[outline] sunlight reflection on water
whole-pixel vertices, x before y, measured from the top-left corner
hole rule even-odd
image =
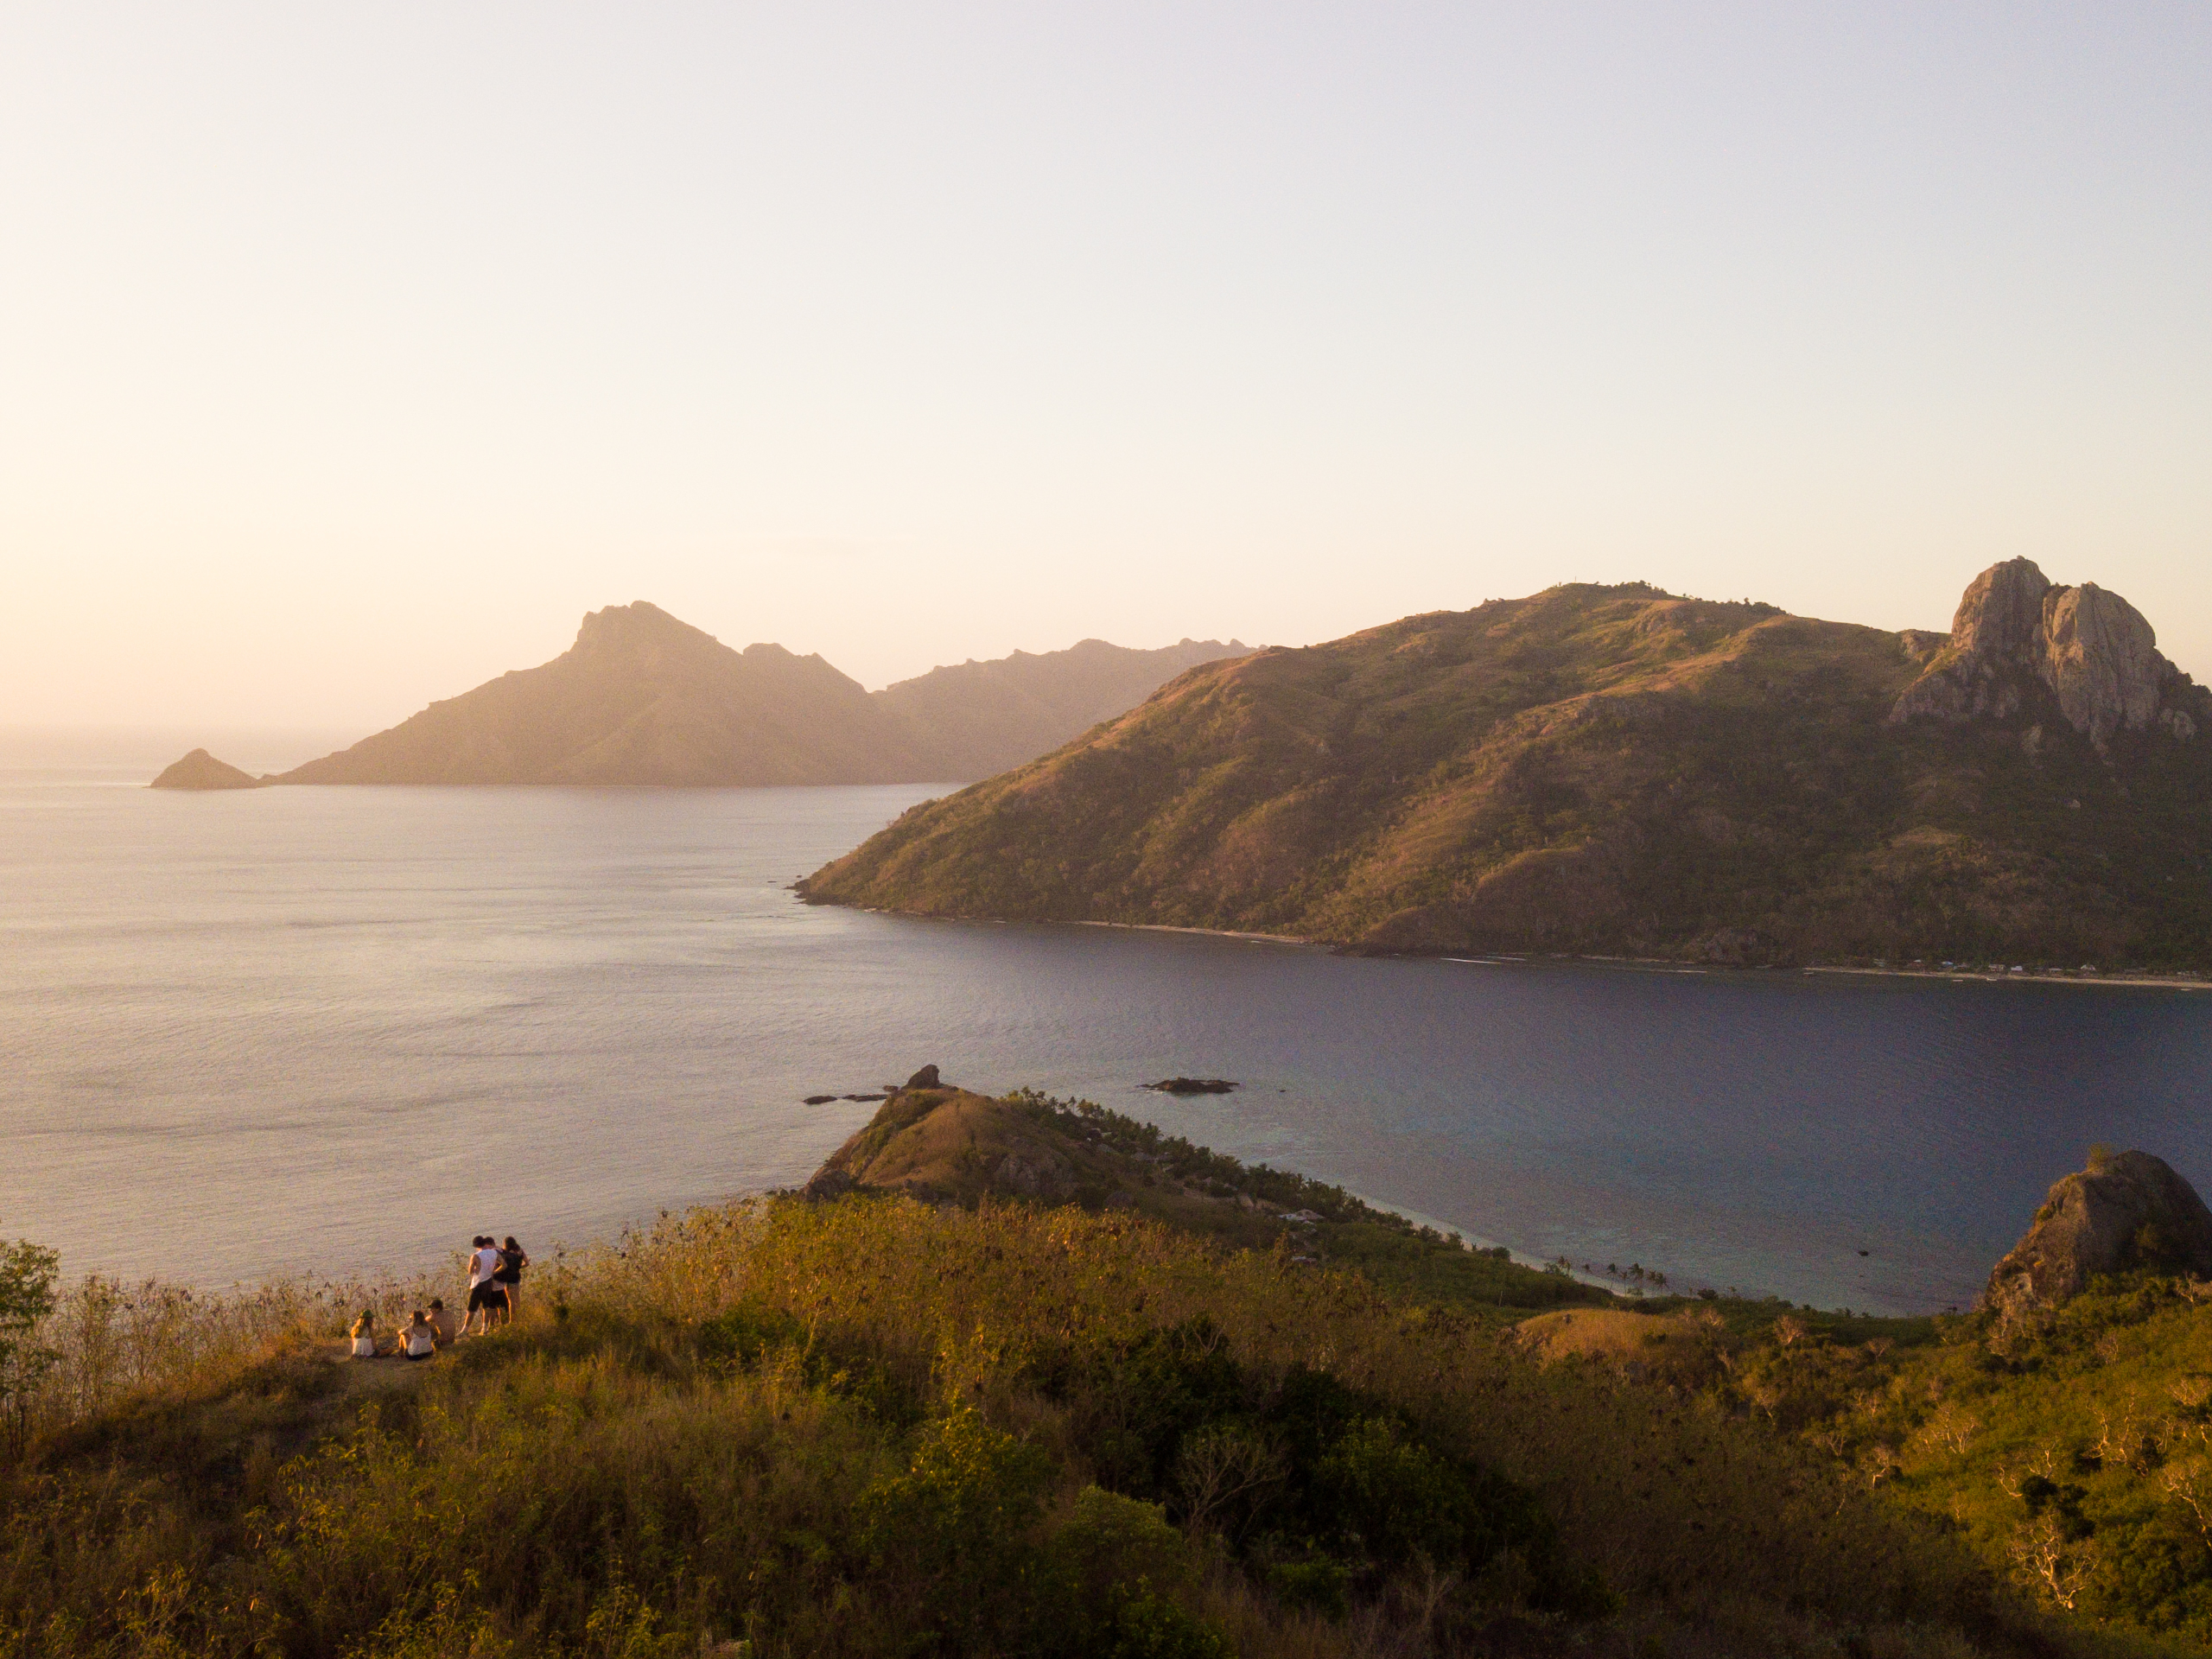
[[[0,1226],[60,1245],[70,1265],[219,1282],[306,1270],[422,1265],[479,1230],[575,1242],[665,1207],[800,1179],[874,1108],[801,1105],[806,1093],[862,1091],[933,1061],[963,1084],[1085,1094],[1234,1153],[1300,1168],[1538,1256],[1658,1267],[1680,1281],[1888,1311],[1967,1301],[2049,1185],[2095,1140],[2145,1147],[2200,1178],[2212,1080],[2212,999],[2178,993],[1339,958],[1302,949],[1181,934],[923,922],[799,906],[785,886],[934,791],[912,788],[696,791],[288,789],[195,797],[104,786],[118,779],[52,768],[0,777],[0,1058],[7,1079]],[[1178,1071],[1242,1078],[1239,1094],[1179,1103],[1135,1087]]]

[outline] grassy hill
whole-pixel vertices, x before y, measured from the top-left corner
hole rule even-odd
[[[1075,1205],[1091,1212],[1125,1211],[1232,1248],[1279,1251],[1289,1263],[1354,1267],[1382,1287],[1445,1302],[1492,1322],[1569,1304],[1612,1305],[1616,1298],[1556,1270],[1516,1264],[1503,1248],[1479,1251],[1310,1178],[1242,1162],[1090,1103],[1057,1101],[1029,1091],[992,1100],[960,1089],[903,1090],[827,1162],[809,1191],[830,1195],[860,1188],[973,1207],[988,1198]]]
[[[22,1407],[0,1485],[0,1651],[11,1656],[696,1656],[1058,1655],[1192,1659],[1450,1655],[2113,1656],[2183,1651],[2145,1630],[2099,1630],[2078,1592],[2070,1613],[1977,1530],[1986,1484],[1966,1464],[1999,1414],[1964,1382],[1929,1389],[1983,1351],[1928,1325],[1839,1321],[1747,1304],[1669,1303],[1653,1313],[1422,1233],[1330,1189],[1217,1157],[1095,1108],[917,1090],[896,1096],[802,1193],[707,1208],[539,1265],[516,1325],[425,1363],[333,1360],[328,1338],[365,1294],[388,1309],[418,1302],[426,1287],[302,1288],[219,1299],[91,1281],[68,1294],[38,1334],[60,1357]],[[2061,1481],[2043,1504],[2063,1529],[2107,1511]],[[1704,1370],[1644,1363],[1669,1346],[1710,1354]],[[2133,1341],[2183,1354],[2164,1327],[2138,1319]],[[2186,1544],[2172,1499],[2154,1522]],[[1849,1403],[1878,1392],[1887,1417]]]
[[[1695,601],[1634,585],[1558,587],[1529,599],[1408,619],[1319,647],[1274,651],[1191,671],[1121,719],[1029,765],[916,810],[803,885],[808,899],[935,915],[1164,925],[1274,932],[1372,952],[1586,952],[1754,963],[1825,959],[2202,967],[2212,963],[2212,723],[2204,691],[2175,677],[2167,692],[2196,716],[2086,735],[2038,681],[1974,718],[1891,720],[1907,689],[1956,666],[1946,637],[1808,620],[1759,604]]]

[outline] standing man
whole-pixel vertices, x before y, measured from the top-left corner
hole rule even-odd
[[[478,1334],[490,1334],[494,1312],[505,1310],[507,1305],[505,1288],[495,1278],[501,1262],[501,1254],[489,1236],[474,1237],[470,1264],[470,1289],[467,1309],[459,1335],[467,1336],[480,1311],[484,1319]]]

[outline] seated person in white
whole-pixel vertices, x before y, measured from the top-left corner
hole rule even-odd
[[[430,1358],[436,1350],[436,1329],[421,1308],[414,1311],[412,1320],[401,1331],[401,1346],[407,1360],[419,1360]]]
[[[350,1334],[350,1357],[361,1358],[374,1357],[378,1352],[373,1310],[365,1308],[352,1327]]]

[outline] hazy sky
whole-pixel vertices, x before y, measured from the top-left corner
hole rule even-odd
[[[1137,645],[1210,634],[1292,644],[1570,579],[1632,579],[1882,626],[1942,626],[1974,571],[2015,552],[2133,599],[2183,667],[2212,679],[2212,5],[1837,4],[1084,5],[248,4],[0,1],[0,721],[382,724],[567,645],[584,609],[646,597],[726,639],[817,650],[872,687],[944,662],[1100,636]]]

